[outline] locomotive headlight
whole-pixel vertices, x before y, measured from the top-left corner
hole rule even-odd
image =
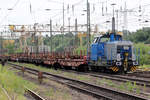
[[[125,49],[123,50],[129,50],[129,47],[127,46],[122,47]]]
[[[138,64],[137,60],[136,62],[133,62],[133,65],[138,65]]]
[[[120,61],[121,59],[121,55],[119,54],[117,54],[117,61]]]
[[[132,61],[135,61],[136,59],[136,57],[133,53],[132,57]]]

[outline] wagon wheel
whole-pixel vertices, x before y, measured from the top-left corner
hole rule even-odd
[[[80,65],[77,67],[77,71],[80,71],[85,72],[89,70],[88,66],[84,65]]]
[[[89,69],[88,65],[84,65],[84,70],[85,72],[89,71]]]
[[[61,65],[59,63],[55,63],[53,66],[56,71],[58,68],[61,68]]]
[[[95,73],[96,69],[94,66],[93,66],[91,66],[91,71],[94,71]]]

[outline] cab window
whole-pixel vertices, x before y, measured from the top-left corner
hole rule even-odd
[[[107,38],[102,37],[99,42],[107,42],[111,39]]]
[[[95,38],[94,39],[93,43],[97,43],[99,38],[97,37]]]

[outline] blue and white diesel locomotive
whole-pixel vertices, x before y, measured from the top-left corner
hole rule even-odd
[[[93,43],[91,44],[90,59],[89,64],[92,70],[96,71],[97,70],[101,70],[99,69],[106,71],[121,72],[121,73],[124,72],[132,71],[136,70],[136,69],[139,64],[140,52],[139,48],[138,50],[133,47],[133,43],[130,41],[126,41],[122,39],[122,35],[116,34],[115,30],[113,29],[112,28],[112,33],[108,33],[104,35],[100,35],[95,37]]]

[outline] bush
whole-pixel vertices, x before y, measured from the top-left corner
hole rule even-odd
[[[150,51],[150,46],[147,45],[143,43],[139,43],[134,45],[136,47],[134,48],[139,48],[140,50],[140,63],[141,65],[146,64],[150,64],[150,54],[147,53]]]
[[[131,34],[127,36],[127,39],[135,43],[140,43],[141,42],[146,43],[150,43],[150,28],[146,29],[147,30],[143,29],[142,29],[135,31],[137,32],[132,32]]]

